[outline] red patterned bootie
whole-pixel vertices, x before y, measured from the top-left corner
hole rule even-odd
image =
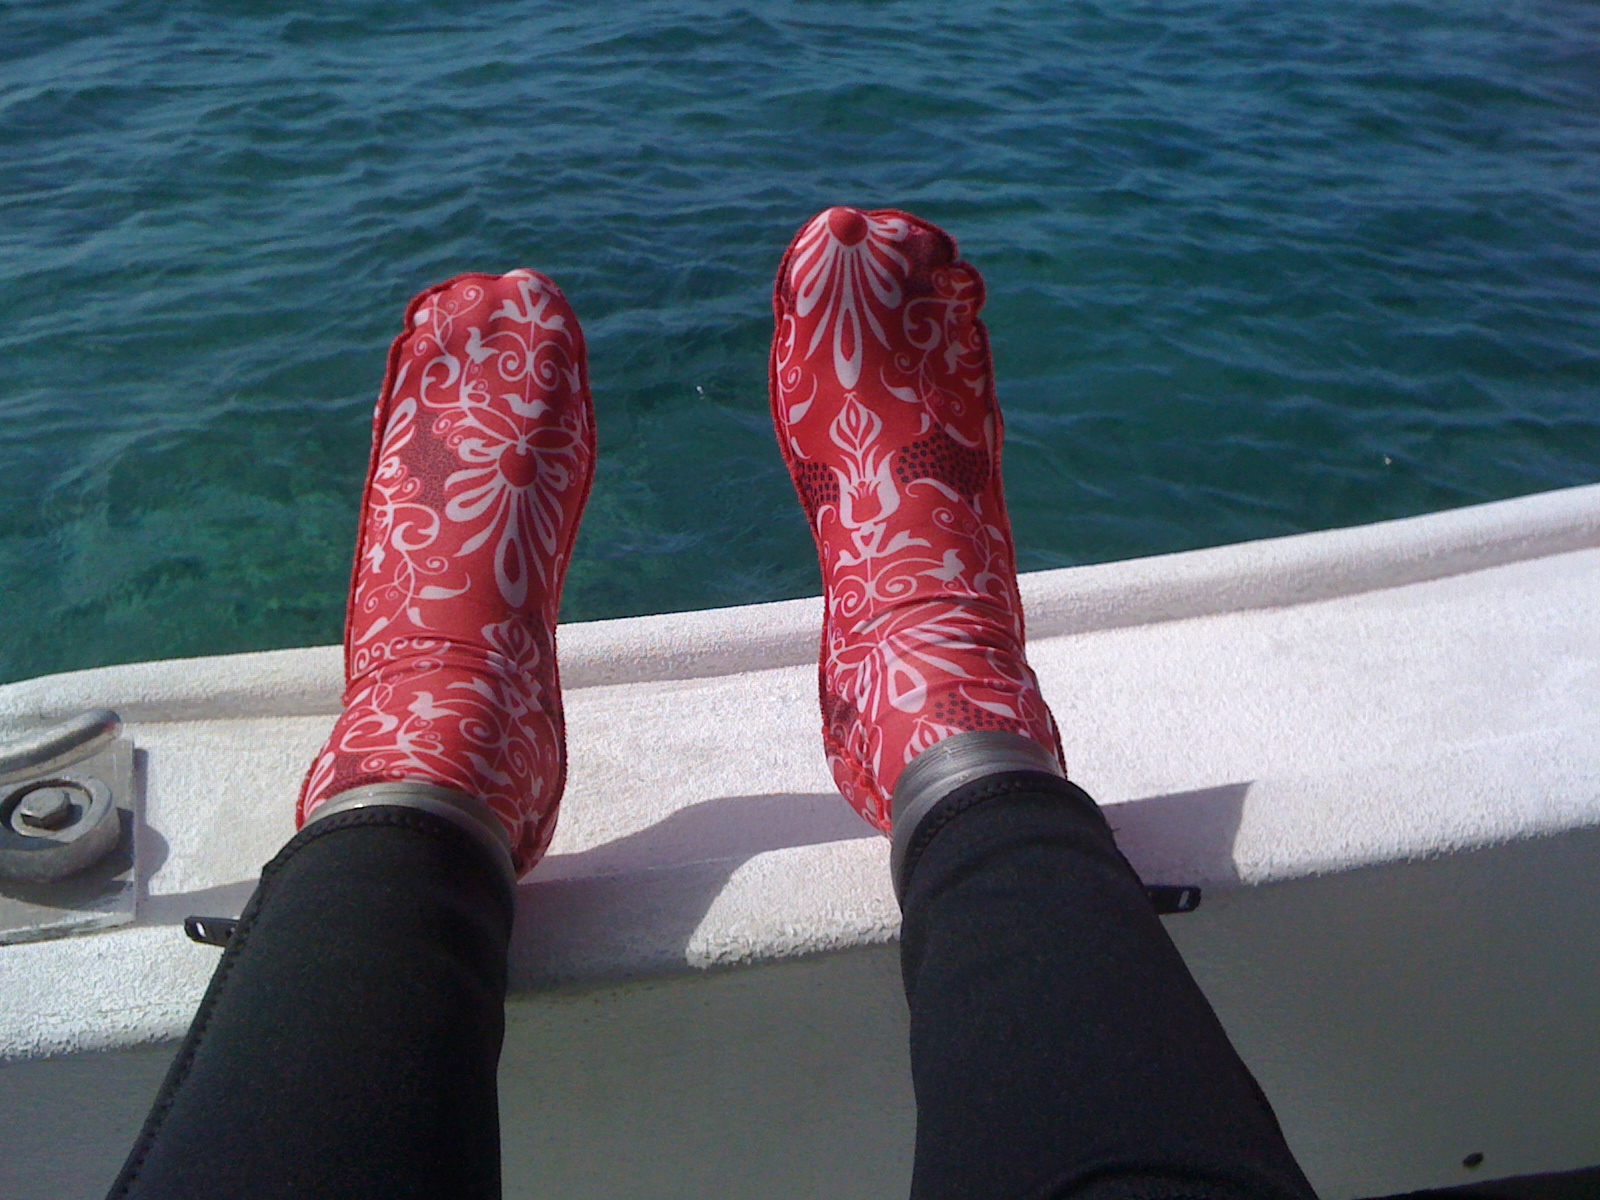
[[[978,771],[1017,767],[1063,774],[1057,730],[1024,655],[1023,618],[1000,468],[1002,433],[986,329],[977,316],[985,291],[977,270],[957,258],[955,241],[935,226],[900,211],[863,212],[839,206],[823,212],[798,232],[780,267],[774,298],[776,325],[770,365],[770,397],[778,440],[811,525],[821,563],[826,603],[819,676],[825,748],[837,785],[848,801],[875,827],[890,831],[897,783],[917,755],[953,737],[977,753]],[[966,753],[935,772],[945,783],[971,777],[973,756]]]
[[[554,634],[562,585],[594,470],[595,436],[584,341],[573,311],[552,281],[521,269],[502,276],[467,274],[423,292],[407,309],[404,331],[393,344],[378,405],[345,633],[346,707],[307,776],[297,810],[298,823],[363,804],[404,802],[458,819],[464,811],[498,838],[520,876],[538,861],[551,837],[565,777],[564,727]]]

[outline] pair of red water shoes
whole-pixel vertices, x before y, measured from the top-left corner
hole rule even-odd
[[[565,742],[555,632],[562,583],[594,472],[595,428],[582,331],[564,296],[548,278],[522,269],[503,276],[463,275],[417,297],[392,348],[378,407],[346,628],[346,708],[304,782],[298,821],[395,796],[451,814],[469,813],[523,875],[548,846],[565,777]],[[981,309],[984,284],[944,231],[903,212],[830,208],[802,228],[783,259],[776,285],[769,391],[778,440],[815,536],[827,598],[819,679],[825,748],[840,791],[873,826],[889,831],[896,786],[911,761],[931,746],[971,731],[997,731],[1043,769],[1060,770],[1059,736],[1024,655],[1023,619],[1000,471],[1002,425]]]

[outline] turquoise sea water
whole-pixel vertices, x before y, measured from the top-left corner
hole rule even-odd
[[[990,321],[1010,433],[1006,473],[1024,569],[1106,560],[1395,517],[1600,479],[1600,9],[1590,0],[1219,0],[1202,3],[528,3],[61,3],[6,6],[0,22],[0,679],[135,659],[338,641],[373,396],[405,301],[428,282],[462,271],[537,266],[562,283],[587,326],[603,457],[563,616],[580,619],[783,598],[819,588],[809,537],[771,438],[764,391],[772,271],[794,228],[829,202],[906,206],[949,227],[990,281]]]

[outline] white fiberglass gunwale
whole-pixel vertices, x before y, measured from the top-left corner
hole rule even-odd
[[[1600,813],[1559,788],[1497,802],[1478,793],[1526,758],[1579,767],[1600,715],[1593,662],[1600,625],[1600,484],[1385,523],[1023,576],[1031,658],[1060,720],[1072,776],[1121,813],[1130,855],[1172,882],[1251,883],[1434,853],[1600,820]],[[530,882],[663,869],[722,856],[736,841],[709,819],[705,845],[663,836],[657,862],[647,829],[711,801],[736,825],[821,822],[817,830],[762,836],[754,857],[791,848],[867,855],[860,929],[811,929],[805,945],[891,936],[897,913],[875,863],[882,849],[833,796],[818,750],[813,681],[821,602],[812,599],[562,626],[559,643],[569,714],[571,774],[556,844]],[[338,706],[342,679],[337,646],[112,666],[0,686],[0,723],[54,719],[99,706],[117,709],[145,756],[147,824],[195,857],[154,867],[149,898],[182,892],[179,876],[242,886],[285,835],[298,776]],[[1472,793],[1374,801],[1360,813],[1332,795],[1408,764],[1479,780]],[[1183,841],[1176,797],[1210,788],[1250,792],[1230,845]],[[527,981],[666,966],[630,936],[628,954],[520,964]],[[1136,803],[1158,798],[1163,828],[1146,830]],[[815,817],[782,816],[784,795]],[[770,919],[788,926],[796,914],[772,903]]]

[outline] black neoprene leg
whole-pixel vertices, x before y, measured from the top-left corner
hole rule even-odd
[[[508,886],[480,847],[457,827],[427,813],[389,806],[348,812],[311,823],[269,865],[227,948],[138,1140],[110,1196],[155,1200],[338,1197],[345,1200],[410,1197],[497,1198],[501,1194],[496,1069],[503,1035],[507,950],[513,911]]]
[[[1314,1195],[1283,1139],[1272,1110],[1195,983],[1093,802],[1076,786],[1043,773],[1015,772],[988,777],[954,792],[917,825],[907,853],[902,942],[903,976],[911,1014],[911,1055],[918,1114],[913,1200],[1001,1200],[1066,1197],[1100,1200],[1304,1200]]]

